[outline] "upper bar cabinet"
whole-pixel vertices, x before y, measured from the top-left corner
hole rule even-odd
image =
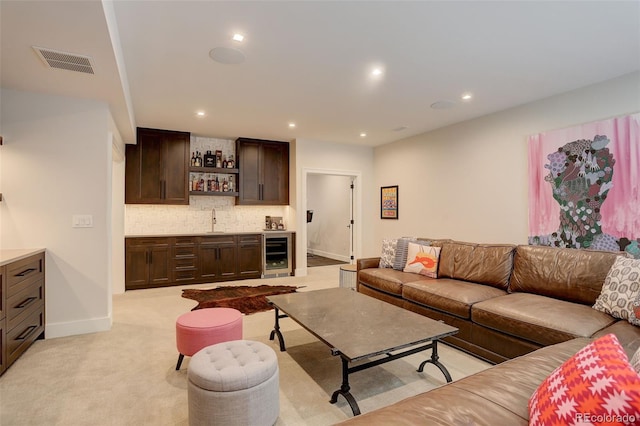
[[[237,138],[236,143],[236,149],[239,172],[238,190],[239,194],[236,200],[236,204],[243,205],[289,205],[289,143],[245,138]]]
[[[189,204],[188,177],[188,168],[190,137],[190,133],[155,129],[137,128],[137,145],[126,145],[125,192],[125,204]]]

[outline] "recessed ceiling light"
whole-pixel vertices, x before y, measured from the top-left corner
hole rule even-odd
[[[288,126],[290,128],[295,128],[296,126],[296,124],[294,123],[289,123]]]
[[[243,35],[239,33],[235,33],[233,36],[233,40],[238,42],[242,42],[244,38],[244,36]]]
[[[474,96],[470,93],[464,93],[463,95],[462,93],[461,99],[465,101],[471,100],[473,97]]]
[[[199,111],[195,114],[199,117],[203,117],[205,116],[205,112],[203,111]]]
[[[377,77],[382,75],[383,74],[383,70],[380,68],[374,68],[371,73],[372,76]]]
[[[362,132],[360,133],[360,137],[365,137],[368,135],[366,133]]]

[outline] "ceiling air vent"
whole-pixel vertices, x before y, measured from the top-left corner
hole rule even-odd
[[[40,47],[32,46],[38,55],[48,67],[53,68],[62,69],[90,74],[94,74],[92,61],[90,57]]]

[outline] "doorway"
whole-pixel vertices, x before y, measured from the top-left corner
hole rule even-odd
[[[298,249],[298,271],[295,275],[306,275],[306,269],[309,265],[307,255],[329,257],[347,263],[355,263],[354,259],[359,255],[361,213],[360,208],[362,202],[359,188],[361,177],[360,172],[337,170],[311,169],[302,169],[301,201],[299,205],[301,212],[299,216],[302,220],[298,222],[298,234],[299,238]],[[307,217],[305,213],[308,209],[313,211],[311,222],[306,222]],[[330,245],[328,241],[333,239],[334,232],[340,237],[336,237],[336,244]],[[327,188],[336,188],[333,194],[326,196]],[[320,197],[323,201],[318,203]],[[317,193],[322,191],[323,195]]]
[[[307,195],[307,246],[308,266],[342,263],[349,263],[351,259],[352,222],[352,193],[353,177],[346,175],[310,174],[307,179],[306,191]],[[316,257],[327,259],[327,261],[313,262]]]

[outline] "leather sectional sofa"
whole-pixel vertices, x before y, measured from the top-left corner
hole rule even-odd
[[[608,272],[619,253],[522,245],[478,244],[424,239],[433,245],[441,246],[437,279],[388,268],[379,268],[379,258],[357,259],[357,291],[457,327],[459,333],[444,340],[448,343],[493,363],[502,362],[543,347],[580,337],[590,337],[612,325],[619,320],[592,308],[600,292]]]
[[[434,424],[465,425],[528,424],[528,401],[535,390],[550,373],[594,339],[610,333],[615,334],[630,359],[640,345],[640,328],[591,308],[599,294],[606,276],[618,253],[555,248],[538,246],[495,245],[464,243],[447,240],[429,240],[430,244],[441,247],[437,280],[388,268],[378,268],[379,258],[358,259],[357,290],[361,292],[458,327],[460,332],[444,341],[488,361],[500,364],[479,373],[349,420],[344,424]]]

